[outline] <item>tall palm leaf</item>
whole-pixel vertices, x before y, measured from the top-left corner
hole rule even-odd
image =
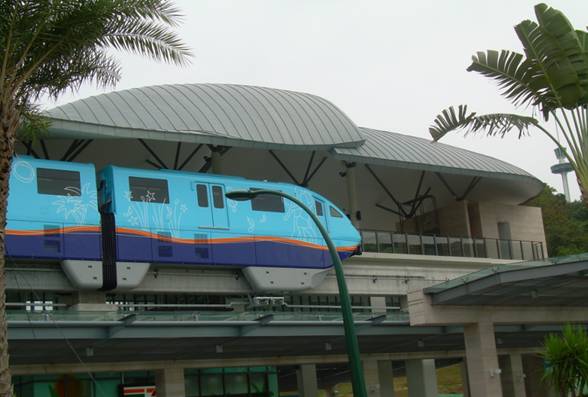
[[[539,4],[534,8],[538,23],[526,20],[515,26],[515,31],[524,48],[524,55],[508,50],[479,52],[472,58],[472,63],[467,70],[477,72],[496,81],[500,89],[500,93],[516,106],[530,106],[539,110],[545,121],[552,117],[561,133],[564,142],[559,142],[538,120],[532,117],[512,114],[497,114],[477,115],[473,113],[467,114],[465,107],[460,106],[458,113],[450,107],[438,115],[430,129],[434,140],[438,140],[450,131],[463,128],[468,132],[485,131],[490,135],[503,135],[512,130],[518,131],[519,137],[529,132],[529,127],[535,127],[552,139],[556,146],[564,150],[576,174],[584,202],[588,204],[588,32],[575,30],[563,13],[544,4]]]
[[[176,7],[167,0],[0,0],[0,396],[10,396],[11,380],[8,363],[5,310],[4,266],[6,211],[10,167],[18,131],[34,130],[45,123],[35,110],[34,102],[42,95],[57,96],[68,89],[76,89],[84,82],[93,82],[101,86],[113,86],[120,78],[120,64],[111,50],[120,50],[144,55],[157,60],[183,65],[190,57],[189,49],[171,29],[180,22],[180,14]]]

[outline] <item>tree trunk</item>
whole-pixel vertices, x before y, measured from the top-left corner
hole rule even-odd
[[[581,195],[581,199],[584,204],[584,205],[588,207],[588,178],[584,178],[587,179],[584,184],[583,182],[583,178],[582,178],[578,176],[577,180]]]
[[[5,236],[7,203],[9,187],[9,180],[11,163],[14,151],[16,132],[19,126],[20,115],[16,107],[13,103],[0,103],[0,397],[12,397],[12,389],[11,374],[9,364],[7,327],[6,315],[5,270]]]

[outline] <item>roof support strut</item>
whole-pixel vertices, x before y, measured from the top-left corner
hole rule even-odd
[[[386,186],[369,165],[365,163],[365,167],[373,177],[380,186],[396,205],[398,209],[398,212],[394,211],[389,208],[383,208],[383,206],[376,204],[377,207],[396,213],[403,217],[408,217],[408,213],[404,209],[402,203],[400,203],[392,193]]]
[[[473,177],[472,179],[462,194],[458,195],[449,184],[443,176],[443,175],[437,172],[435,174],[446,188],[456,201],[460,201],[464,200],[480,181],[482,178],[478,176]]]
[[[324,156],[315,167],[311,170],[316,153],[316,151],[312,151],[310,158],[307,165],[303,179],[300,182],[276,154],[273,150],[269,150],[269,152],[276,161],[287,174],[295,184],[305,187],[309,184],[312,179],[322,166],[327,159],[327,156]]]

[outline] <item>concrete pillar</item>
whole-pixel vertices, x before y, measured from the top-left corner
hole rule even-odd
[[[367,393],[367,397],[394,397],[393,381],[392,362],[389,360],[382,361],[374,360],[364,360],[362,364],[363,364],[364,375]]]
[[[219,149],[215,148],[211,150],[211,167],[212,173],[217,174],[222,174],[222,154]]]
[[[297,371],[297,381],[299,397],[318,397],[318,385],[316,373],[316,364],[302,364]]]
[[[370,304],[372,313],[377,314],[385,314],[386,312],[386,301],[385,297],[370,297]]]
[[[185,389],[184,368],[167,368],[155,371],[156,393],[158,397],[186,397]]]
[[[521,354],[510,354],[510,355],[499,356],[499,362],[502,373],[501,374],[501,379],[503,394],[504,397],[526,397],[525,384],[525,375],[523,371],[522,357]]]
[[[71,306],[71,310],[88,311],[113,311],[117,310],[117,306],[106,304],[106,293],[103,291],[87,291],[81,290],[72,293],[68,300],[66,299]]]
[[[471,397],[485,397],[489,396],[498,397],[502,396],[501,380],[495,341],[494,327],[492,323],[487,321],[481,321],[481,322],[465,325],[464,330],[464,334],[466,353],[467,367]]]
[[[406,361],[406,373],[408,384],[408,397],[437,397],[437,381],[435,363],[434,359],[412,359]]]
[[[460,372],[462,383],[463,393],[463,397],[470,397],[469,380],[468,382],[467,364],[464,358],[460,365]]]
[[[350,219],[356,228],[360,228],[361,221],[357,217],[358,212],[359,210],[357,194],[357,190],[356,175],[357,171],[355,163],[351,164],[344,162],[346,169],[346,179],[348,202],[348,210],[350,215]]]

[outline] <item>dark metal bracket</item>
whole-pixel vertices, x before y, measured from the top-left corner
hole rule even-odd
[[[302,181],[298,180],[284,163],[275,153],[273,150],[269,150],[269,152],[279,165],[284,170],[294,183],[300,186],[307,187],[310,182],[322,166],[327,159],[327,155],[323,157],[313,169],[312,167],[316,154],[316,151],[312,151],[311,155],[306,168]]]
[[[462,194],[458,195],[449,184],[443,176],[443,175],[437,172],[434,174],[439,178],[442,183],[454,198],[457,201],[462,201],[467,198],[467,197],[480,181],[483,178],[478,176],[473,177],[468,185]]]

